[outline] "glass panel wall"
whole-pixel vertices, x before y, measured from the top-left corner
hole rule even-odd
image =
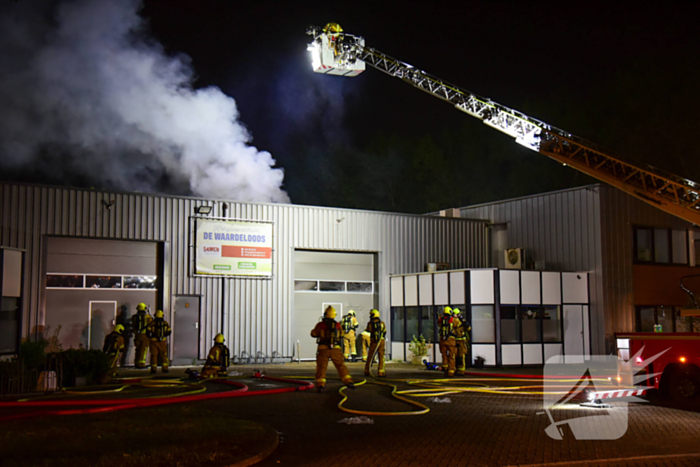
[[[472,338],[474,343],[496,343],[495,328],[494,305],[475,305],[471,307],[472,316],[472,320],[471,324],[472,328]]]
[[[391,333],[392,341],[397,342],[406,342],[405,327],[405,312],[404,308],[400,307],[393,307],[391,310]]]
[[[419,329],[419,320],[421,311],[421,307],[405,307],[406,316],[406,341],[409,343],[413,336],[417,336],[420,334]]]
[[[517,316],[518,307],[506,306],[501,306],[500,311],[501,339],[501,343],[520,343],[520,322]]]
[[[435,315],[435,311],[434,307],[430,306],[421,306],[421,311],[420,334],[424,337],[426,341],[433,343],[436,342],[436,328],[435,324],[436,320]]]
[[[541,325],[542,309],[539,307],[521,307],[520,312],[520,316],[522,335],[522,343],[537,343],[542,342]]]
[[[561,308],[558,306],[546,306],[542,308],[543,330],[543,342],[562,342],[561,329]]]

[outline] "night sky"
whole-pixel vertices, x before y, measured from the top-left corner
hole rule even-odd
[[[306,27],[336,21],[349,33],[364,36],[367,45],[468,90],[609,148],[613,152],[700,182],[700,167],[695,141],[700,129],[694,112],[700,107],[697,18],[700,8],[694,2],[662,3],[630,2],[515,2],[503,1],[446,3],[404,2],[391,7],[377,2],[146,1],[139,13],[148,27],[138,33],[162,44],[167,56],[189,56],[195,90],[214,86],[233,98],[256,149],[269,152],[284,173],[283,189],[293,203],[421,213],[593,183],[592,179],[517,145],[511,138],[454,109],[448,104],[369,67],[359,78],[344,78],[313,74],[308,57]],[[81,173],[80,163],[60,174],[16,163],[2,173],[5,179],[123,189],[135,188]],[[190,185],[167,173],[145,178],[138,191],[192,194]],[[13,8],[12,2],[4,2],[3,9]]]

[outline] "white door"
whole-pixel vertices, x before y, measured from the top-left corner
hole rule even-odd
[[[87,349],[93,349],[102,350],[105,338],[112,330],[116,322],[117,308],[117,301],[89,301],[89,308],[87,342]]]
[[[564,345],[565,363],[583,363],[584,349],[584,314],[582,305],[564,305],[563,309],[564,321]]]

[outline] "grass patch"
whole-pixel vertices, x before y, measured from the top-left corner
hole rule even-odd
[[[165,466],[216,466],[229,465],[257,454],[269,446],[274,437],[268,428],[253,422],[235,419],[228,414],[198,409],[196,405],[175,405],[167,407],[129,410],[96,415],[56,416],[6,422],[0,430],[0,450],[3,454],[2,466],[72,466],[125,467],[146,465],[150,467]]]

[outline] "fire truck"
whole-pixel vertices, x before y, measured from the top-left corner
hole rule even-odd
[[[457,109],[514,138],[517,143],[611,185],[659,209],[700,226],[700,184],[645,164],[630,161],[582,138],[450,83],[366,45],[363,37],[345,33],[338,23],[329,23],[323,28],[312,26],[306,31],[313,39],[307,48],[311,54],[313,71],[320,73],[348,77],[357,77],[369,66],[399,79],[452,105]],[[700,399],[700,333],[656,333],[618,333],[616,337],[619,358],[618,382],[628,388],[594,394],[594,400],[640,395],[652,388],[659,388],[667,394],[677,399]],[[700,308],[691,292],[695,305],[695,310],[683,310],[683,316],[700,316]]]

